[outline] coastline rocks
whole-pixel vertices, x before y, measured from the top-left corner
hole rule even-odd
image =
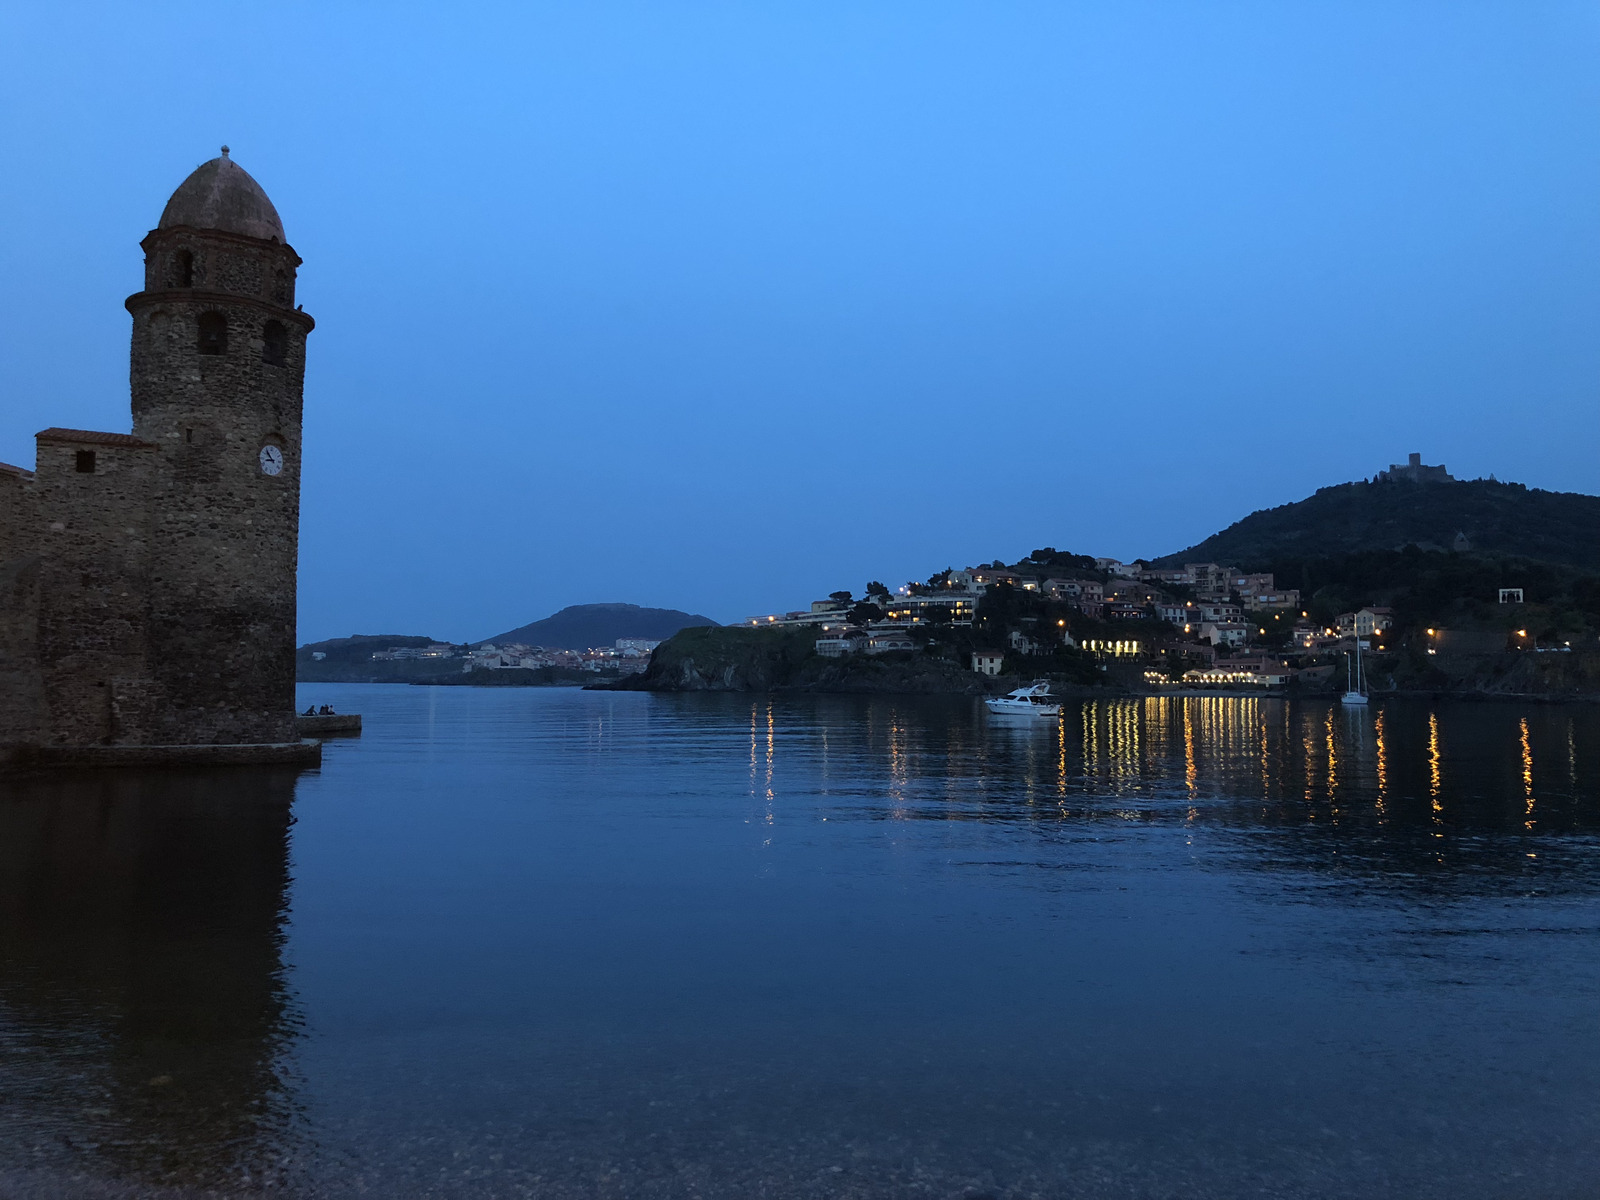
[[[785,690],[854,693],[986,694],[1015,685],[1012,680],[974,674],[954,663],[917,651],[872,656],[822,657],[815,653],[816,630],[809,628],[696,628],[685,629],[656,649],[646,672],[613,686],[623,690],[764,692]]]

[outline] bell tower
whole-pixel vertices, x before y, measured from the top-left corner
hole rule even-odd
[[[315,323],[295,305],[296,270],[302,261],[287,243],[279,216],[263,190],[222,148],[222,155],[201,165],[175,190],[154,230],[144,239],[145,286],[125,302],[132,316],[131,387],[134,436],[158,448],[150,485],[148,650],[159,736],[170,743],[278,743],[294,741],[294,666],[302,401],[306,338]]]

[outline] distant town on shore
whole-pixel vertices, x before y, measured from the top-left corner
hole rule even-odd
[[[655,690],[990,691],[1018,678],[1049,679],[1063,686],[1161,692],[1195,689],[1276,692],[1329,690],[1343,682],[1343,665],[1359,642],[1375,688],[1517,694],[1600,694],[1600,498],[1535,490],[1493,480],[1459,481],[1414,454],[1366,481],[1324,489],[1305,501],[1254,514],[1190,550],[1161,559],[1130,561],[1041,547],[1018,561],[981,563],[891,587],[878,580],[723,628],[704,616],[625,604],[581,605],[483,642],[456,645],[421,637],[358,636],[301,648],[300,677],[507,685],[584,683]]]

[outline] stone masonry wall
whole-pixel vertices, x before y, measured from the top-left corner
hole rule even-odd
[[[0,463],[0,759],[9,747],[37,743],[44,725],[43,692],[38,651],[39,558],[35,542],[36,512],[32,473]]]
[[[39,435],[34,489],[39,516],[39,654],[46,712],[45,745],[130,744],[149,740],[160,701],[149,671],[147,637],[149,573],[149,493],[156,448],[125,435],[47,431]],[[79,454],[93,454],[93,471],[79,470]]]
[[[294,740],[294,654],[304,343],[312,321],[291,307],[296,257],[289,247],[205,232],[171,229],[147,237],[147,281],[155,283],[180,248],[194,256],[194,287],[145,291],[127,301],[133,319],[131,378],[135,434],[160,447],[150,497],[153,545],[149,599],[149,641],[153,678],[163,698],[159,736],[165,742],[284,742]],[[282,452],[283,468],[276,476],[262,472],[259,455],[268,444]],[[222,353],[205,353],[205,323],[227,330]]]

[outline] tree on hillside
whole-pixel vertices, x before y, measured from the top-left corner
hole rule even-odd
[[[1057,550],[1052,547],[1045,547],[1033,551],[1029,556],[1029,561],[1041,567],[1067,572],[1094,572],[1097,568],[1093,556],[1080,555]]]
[[[855,625],[864,625],[884,619],[886,613],[876,604],[863,601],[855,604],[848,614],[848,621]]]

